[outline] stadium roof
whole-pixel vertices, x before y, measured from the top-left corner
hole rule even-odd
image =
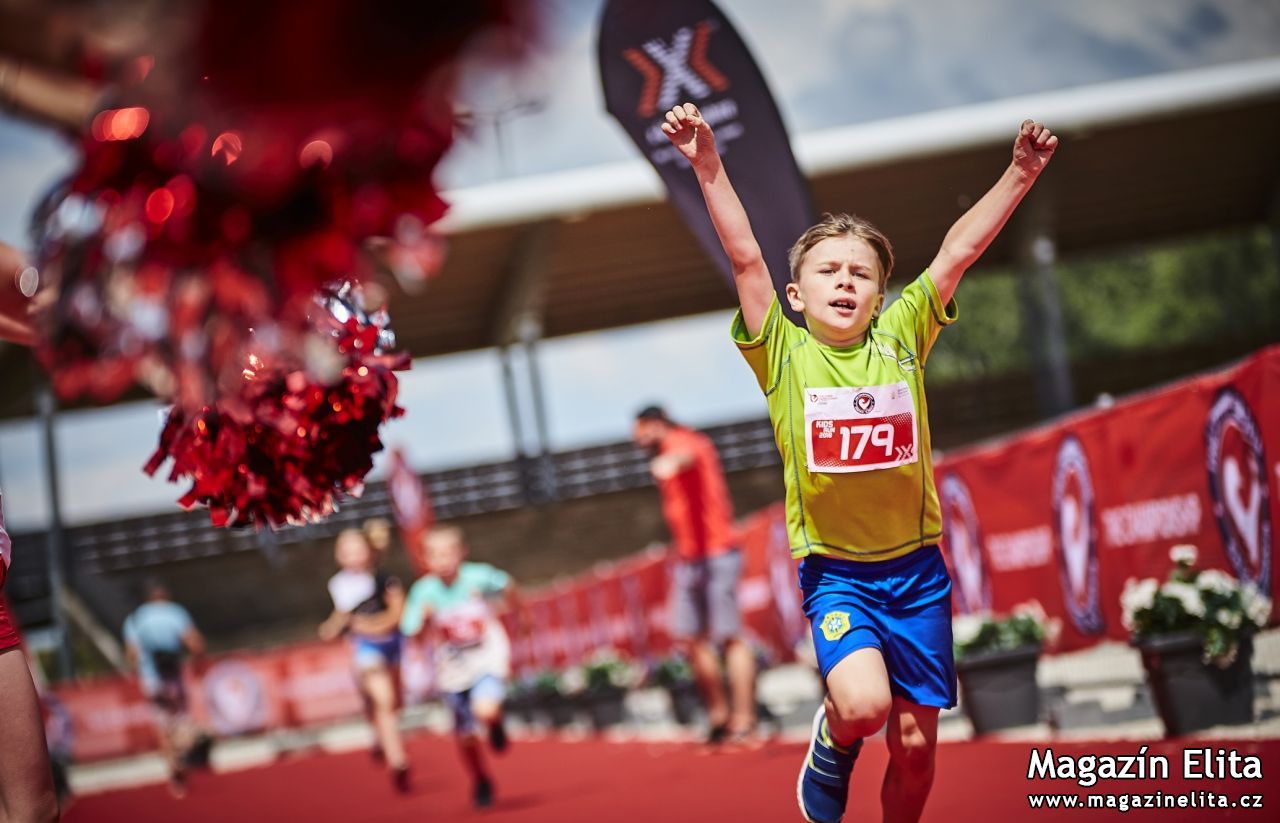
[[[1017,123],[1031,115],[1063,135],[1062,149],[1036,191],[1047,203],[1052,234],[1061,255],[1275,220],[1280,204],[1280,154],[1273,143],[1280,130],[1280,59],[1265,59],[1000,100],[802,135],[794,140],[799,163],[810,180],[818,211],[855,211],[879,224],[895,242],[899,272],[916,272],[926,266],[947,228],[995,179],[1007,160]],[[453,208],[441,225],[450,247],[442,271],[418,294],[396,294],[392,313],[400,343],[417,357],[485,347],[516,338],[521,317],[538,316],[543,336],[558,336],[732,307],[734,296],[665,199],[659,178],[642,159],[636,161],[520,178],[447,193]],[[1006,231],[983,259],[984,266],[1011,260],[1013,232]],[[0,406],[0,415],[28,414],[32,405],[11,394]],[[0,369],[8,371],[17,352],[0,352]]]
[[[1056,245],[1063,255],[1272,220],[1280,200],[1280,155],[1273,142],[1280,129],[1280,58],[1005,99],[803,135],[794,140],[799,163],[810,180],[817,210],[855,211],[879,224],[895,242],[901,272],[915,272],[927,265],[948,227],[995,179],[1006,163],[1017,124],[1030,115],[1049,124],[1065,141],[1044,180]],[[515,179],[449,193],[452,210],[442,225],[449,237],[449,256],[442,271],[420,295],[398,296],[393,311],[400,340],[419,356],[493,345],[511,331],[513,315],[530,303],[541,310],[543,335],[556,336],[731,307],[736,299],[668,203],[656,174],[640,159],[630,162]],[[984,257],[984,264],[1010,261],[1014,245],[1008,231]]]

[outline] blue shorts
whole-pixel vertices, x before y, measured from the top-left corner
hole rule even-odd
[[[382,667],[393,668],[399,664],[402,647],[402,636],[397,632],[385,637],[370,637],[352,636],[351,643],[354,667],[358,671]]]
[[[818,664],[824,681],[836,664],[860,648],[876,648],[882,653],[892,693],[919,705],[946,708],[956,706],[956,680],[952,641],[952,583],[939,548],[929,545],[896,559],[870,562],[843,561],[816,555],[807,556],[798,568],[805,614],[810,619]]]
[[[444,692],[443,699],[454,715],[455,725],[455,733],[459,735],[469,735],[477,732],[477,725],[472,708],[473,702],[480,700],[501,703],[505,700],[507,688],[505,682],[495,675],[483,675],[470,689],[460,692]]]

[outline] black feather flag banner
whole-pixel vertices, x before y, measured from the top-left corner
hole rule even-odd
[[[688,163],[660,129],[666,112],[676,105],[692,101],[713,128],[724,165],[747,212],[784,308],[798,322],[782,295],[789,278],[787,251],[802,232],[816,221],[807,184],[798,167],[775,102],[747,46],[719,9],[708,0],[608,0],[600,22],[598,55],[607,108],[659,174],[684,221],[733,286],[730,268]]]

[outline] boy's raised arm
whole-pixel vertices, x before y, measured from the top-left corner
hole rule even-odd
[[[692,103],[687,103],[668,111],[662,128],[668,138],[691,164],[698,181],[714,226],[731,265],[747,332],[753,337],[761,331],[766,313],[774,296],[773,285],[758,243],[753,233],[746,213],[728,178],[716,148],[713,132]]]
[[[1026,119],[1021,125],[1014,144],[1012,161],[995,185],[954,224],[945,237],[941,247],[929,268],[930,275],[944,304],[951,299],[963,274],[982,254],[998,234],[1050,160],[1058,144],[1058,138],[1041,123]]]

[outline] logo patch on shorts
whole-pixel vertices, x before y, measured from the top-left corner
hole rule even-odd
[[[837,640],[850,630],[849,613],[838,611],[828,612],[824,617],[820,625],[821,631],[828,642],[833,642]]]

